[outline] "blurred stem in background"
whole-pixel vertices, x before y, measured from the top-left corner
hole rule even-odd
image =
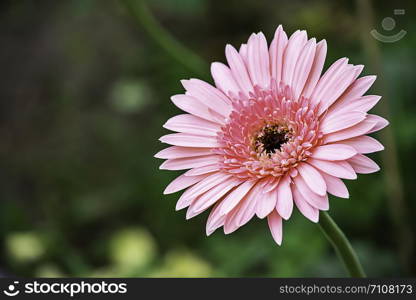
[[[345,235],[333,220],[327,212],[321,210],[319,225],[322,231],[327,238],[333,246],[339,258],[344,264],[351,277],[355,277],[360,278],[366,277],[364,271],[354,250]]]
[[[167,31],[163,28],[153,15],[147,6],[145,0],[123,0],[124,5],[128,11],[135,20],[161,48],[165,50],[171,57],[186,67],[191,71],[203,78],[207,78],[207,71],[209,68],[206,62],[176,39]]]
[[[405,270],[409,271],[412,264],[412,256],[414,244],[414,237],[410,228],[409,218],[403,191],[403,184],[399,167],[397,148],[392,128],[395,124],[390,124],[379,133],[381,141],[385,146],[385,150],[381,152],[382,165],[384,166],[383,171],[388,201],[390,215],[394,226],[394,231],[401,262]],[[370,70],[379,76],[374,87],[384,99],[376,106],[375,111],[389,120],[393,120],[389,105],[387,85],[384,83],[380,49],[377,41],[371,36],[370,31],[374,28],[374,18],[370,0],[356,0],[359,20],[361,29],[361,34],[363,49],[368,60]]]

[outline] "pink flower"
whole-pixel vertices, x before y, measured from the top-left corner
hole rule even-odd
[[[242,45],[238,51],[229,44],[225,50],[228,66],[215,61],[211,66],[211,71],[216,87],[197,79],[182,80],[186,93],[173,96],[172,100],[175,105],[187,113],[176,116],[168,120],[164,127],[177,133],[165,135],[159,139],[163,142],[172,145],[156,154],[157,158],[167,159],[159,168],[170,170],[189,170],[169,184],[164,193],[169,194],[185,189],[176,206],[177,210],[188,207],[186,218],[191,218],[213,206],[207,222],[206,231],[208,235],[223,225],[225,234],[231,233],[248,222],[255,215],[260,218],[267,217],[270,230],[275,241],[280,245],[282,240],[282,219],[289,220],[294,204],[305,217],[314,222],[318,222],[320,210],[329,210],[328,193],[343,198],[349,198],[348,190],[341,179],[357,179],[356,172],[365,174],[379,171],[379,166],[363,154],[384,150],[383,146],[375,139],[366,135],[384,128],[388,123],[385,119],[367,112],[380,100],[380,96],[364,95],[375,80],[375,76],[358,77],[364,66],[348,64],[348,58],[339,59],[321,76],[327,49],[326,40],[316,43],[315,37],[308,40],[306,31],[297,31],[288,38],[280,25],[269,47],[263,33],[252,34],[247,43]]]

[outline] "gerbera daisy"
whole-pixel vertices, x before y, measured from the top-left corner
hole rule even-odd
[[[216,87],[198,79],[182,80],[186,93],[172,96],[173,103],[185,112],[168,120],[164,127],[177,133],[165,135],[159,140],[172,146],[159,152],[155,156],[166,160],[159,168],[171,170],[190,169],[170,183],[163,193],[167,194],[186,189],[176,204],[176,210],[188,207],[186,217],[191,218],[213,206],[207,222],[206,230],[207,236],[223,225],[225,234],[231,233],[248,222],[255,215],[259,218],[267,217],[270,230],[275,241],[280,245],[282,240],[282,219],[290,219],[294,205],[309,221],[318,222],[320,210],[329,210],[328,193],[343,198],[349,198],[348,190],[341,179],[357,179],[356,173],[371,173],[379,170],[378,165],[363,154],[384,150],[383,146],[375,139],[366,135],[384,128],[388,123],[384,118],[366,113],[380,100],[380,96],[364,95],[375,80],[376,76],[367,76],[357,79],[364,66],[349,64],[347,58],[338,59],[321,77],[327,50],[326,40],[316,42],[315,38],[308,39],[306,31],[297,31],[289,37],[279,25],[269,48],[264,33],[252,34],[247,43],[242,45],[238,52],[232,45],[227,45],[225,50],[228,66],[215,61],[211,66],[211,71]]]

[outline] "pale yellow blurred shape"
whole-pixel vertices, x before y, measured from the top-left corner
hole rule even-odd
[[[37,233],[31,232],[16,232],[8,235],[5,241],[7,250],[10,257],[17,262],[22,263],[30,262],[35,261],[41,257],[44,254],[45,250],[41,237]]]
[[[155,256],[156,252],[156,245],[154,239],[148,231],[142,228],[128,228],[116,232],[111,239],[110,244],[110,258],[114,266],[114,269],[122,273],[127,273],[130,271],[136,271],[146,267],[151,263]]]
[[[137,79],[123,79],[116,82],[113,87],[111,94],[111,101],[112,105],[118,112],[123,113],[130,113],[139,111],[147,105],[149,104],[149,100],[152,97],[150,88],[143,80]]]
[[[125,276],[125,275],[115,268],[110,266],[111,267],[105,267],[94,270],[86,277],[97,278],[106,278],[121,277]]]
[[[154,271],[148,274],[149,277],[211,277],[213,274],[213,270],[210,264],[200,257],[186,250],[174,250],[167,253],[164,259],[164,264]]]
[[[57,278],[66,277],[66,276],[56,265],[47,263],[42,265],[37,268],[35,273],[35,277],[46,278]]]

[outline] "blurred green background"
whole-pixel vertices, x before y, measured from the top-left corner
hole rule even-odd
[[[265,220],[255,219],[228,237],[219,230],[209,237],[204,236],[207,212],[186,222],[185,211],[175,212],[174,207],[179,194],[162,196],[163,188],[180,173],[157,170],[162,161],[153,158],[154,153],[165,147],[157,139],[166,132],[161,124],[180,111],[169,101],[169,96],[182,92],[180,79],[200,76],[174,58],[148,34],[140,19],[135,18],[122,1],[77,0],[69,1],[9,1],[0,3],[0,91],[1,99],[0,122],[0,196],[0,276],[143,276],[147,277],[216,276],[232,277],[243,276],[345,276],[344,271],[333,250],[316,225],[308,221],[297,212],[284,226],[284,240],[281,248],[273,242]],[[227,42],[239,47],[252,32],[263,31],[270,41],[276,27],[281,23],[289,34],[298,29],[306,29],[309,35],[328,41],[327,66],[339,57],[348,56],[352,64],[366,64],[363,74],[378,74],[378,82],[370,92],[384,96],[375,112],[389,119],[392,124],[378,137],[387,148],[382,154],[370,155],[383,167],[380,173],[359,176],[358,180],[346,182],[351,194],[350,199],[332,199],[330,213],[352,241],[369,276],[416,276],[414,243],[416,222],[413,215],[416,211],[414,198],[416,137],[415,68],[416,29],[415,2],[379,1],[265,1],[149,0],[149,10],[167,31],[206,61],[225,61],[224,48]],[[373,28],[388,36],[405,29],[408,35],[395,43],[380,43],[369,35]],[[390,16],[396,20],[396,27],[389,33],[381,27],[381,20]],[[405,15],[394,16],[393,9],[405,9]]]

